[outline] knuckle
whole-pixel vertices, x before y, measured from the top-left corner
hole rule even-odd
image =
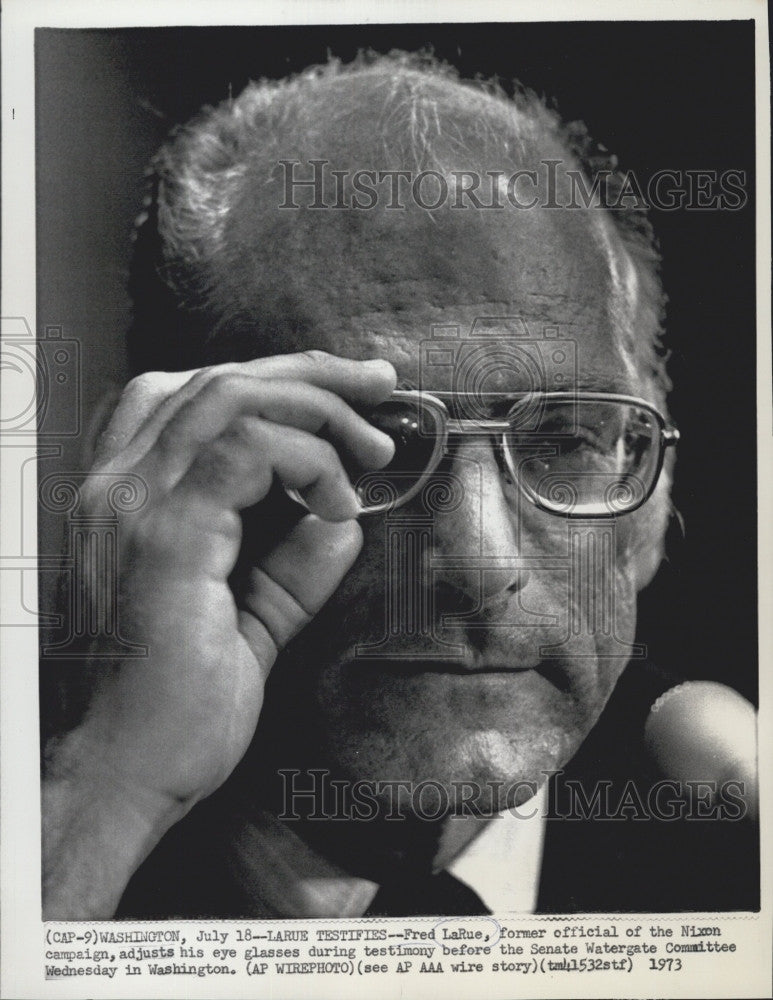
[[[130,380],[123,394],[137,400],[158,395],[165,390],[169,382],[169,373],[152,371],[143,373]]]
[[[220,398],[227,399],[240,392],[243,388],[251,383],[250,378],[237,370],[230,368],[208,372],[204,380],[207,393],[213,393]]]
[[[225,362],[219,364],[207,366],[201,369],[197,373],[205,383],[222,375],[231,374],[246,376],[249,372],[248,363],[240,362]]]
[[[226,432],[223,436],[229,450],[234,449],[253,450],[259,437],[261,423],[259,418],[246,414],[238,414],[230,423]]]
[[[301,352],[300,357],[304,359],[315,367],[326,367],[330,365],[334,358],[330,353],[319,349],[312,349]]]
[[[192,374],[188,382],[189,387],[200,387],[206,385],[218,376],[218,369],[212,366],[208,366],[197,370]]]
[[[173,396],[187,382],[198,374],[189,372],[153,372],[143,373],[131,379],[124,389],[117,412],[122,413],[147,414],[169,397]]]

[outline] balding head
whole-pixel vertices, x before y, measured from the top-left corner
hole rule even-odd
[[[356,356],[360,328],[388,310],[392,317],[386,333],[398,348],[403,322],[415,336],[414,302],[470,305],[479,313],[530,315],[560,324],[571,337],[579,321],[614,330],[631,364],[662,392],[666,382],[658,343],[663,302],[652,241],[639,213],[612,213],[599,207],[559,209],[544,206],[572,202],[570,172],[588,171],[588,142],[580,128],[566,128],[536,96],[520,91],[512,100],[494,86],[459,82],[447,68],[405,57],[388,57],[348,67],[333,64],[278,83],[251,84],[238,99],[207,110],[174,135],[155,160],[156,198],[141,234],[135,269],[135,322],[131,343],[136,368],[189,366],[315,345]],[[293,183],[316,178],[324,187]]]

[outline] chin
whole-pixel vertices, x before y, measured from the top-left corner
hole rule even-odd
[[[286,661],[271,675],[258,733],[241,772],[254,798],[272,810],[310,845],[354,874],[376,880],[394,864],[431,866],[455,816],[486,817],[525,804],[554,772],[565,766],[594,724],[605,702],[605,685],[591,681],[595,671],[585,669],[586,685],[563,684],[560,671],[526,669],[505,671],[418,669],[415,662],[397,670],[382,662],[368,668],[331,662],[309,675],[307,654],[294,667]],[[303,792],[313,788],[315,795],[301,794],[288,811],[288,788],[290,783]]]
[[[304,763],[297,754],[294,763],[302,770],[324,767],[343,788],[365,785],[378,804],[380,814],[394,809],[397,801],[401,816],[415,815],[426,819],[464,811],[486,816],[523,802],[534,794],[552,772],[563,767],[575,752],[595,720],[597,710],[579,711],[575,700],[536,671],[488,673],[396,672],[376,669],[356,672],[331,669],[323,678],[317,693],[318,722],[314,746],[307,743]]]

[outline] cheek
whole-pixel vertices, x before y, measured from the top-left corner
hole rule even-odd
[[[618,521],[616,552],[619,565],[631,576],[635,592],[639,592],[652,581],[664,557],[664,542],[671,510],[670,493],[671,483],[670,476],[664,471],[652,496],[642,508]]]
[[[375,515],[361,518],[359,523],[363,534],[363,545],[357,559],[342,583],[339,594],[349,600],[356,599],[355,594],[363,597],[384,591],[390,574],[390,565],[396,561],[389,558],[389,544],[388,525],[383,517]],[[399,572],[399,563],[394,572]]]

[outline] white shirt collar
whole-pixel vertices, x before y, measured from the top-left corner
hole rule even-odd
[[[536,908],[541,869],[545,827],[545,809],[547,798],[547,785],[543,785],[538,793],[517,809],[500,814],[488,823],[486,829],[447,867],[447,871],[474,890],[491,911],[533,913]]]
[[[378,889],[377,883],[353,877],[309,848],[295,833],[269,813],[260,811],[239,828],[239,833],[232,845],[231,872],[252,902],[254,916],[302,917],[310,913],[316,916],[357,916],[364,912]],[[484,829],[447,867],[447,871],[474,890],[492,912],[534,912],[537,901],[544,839],[547,786],[543,786],[539,792],[516,810],[505,811],[487,822]]]

